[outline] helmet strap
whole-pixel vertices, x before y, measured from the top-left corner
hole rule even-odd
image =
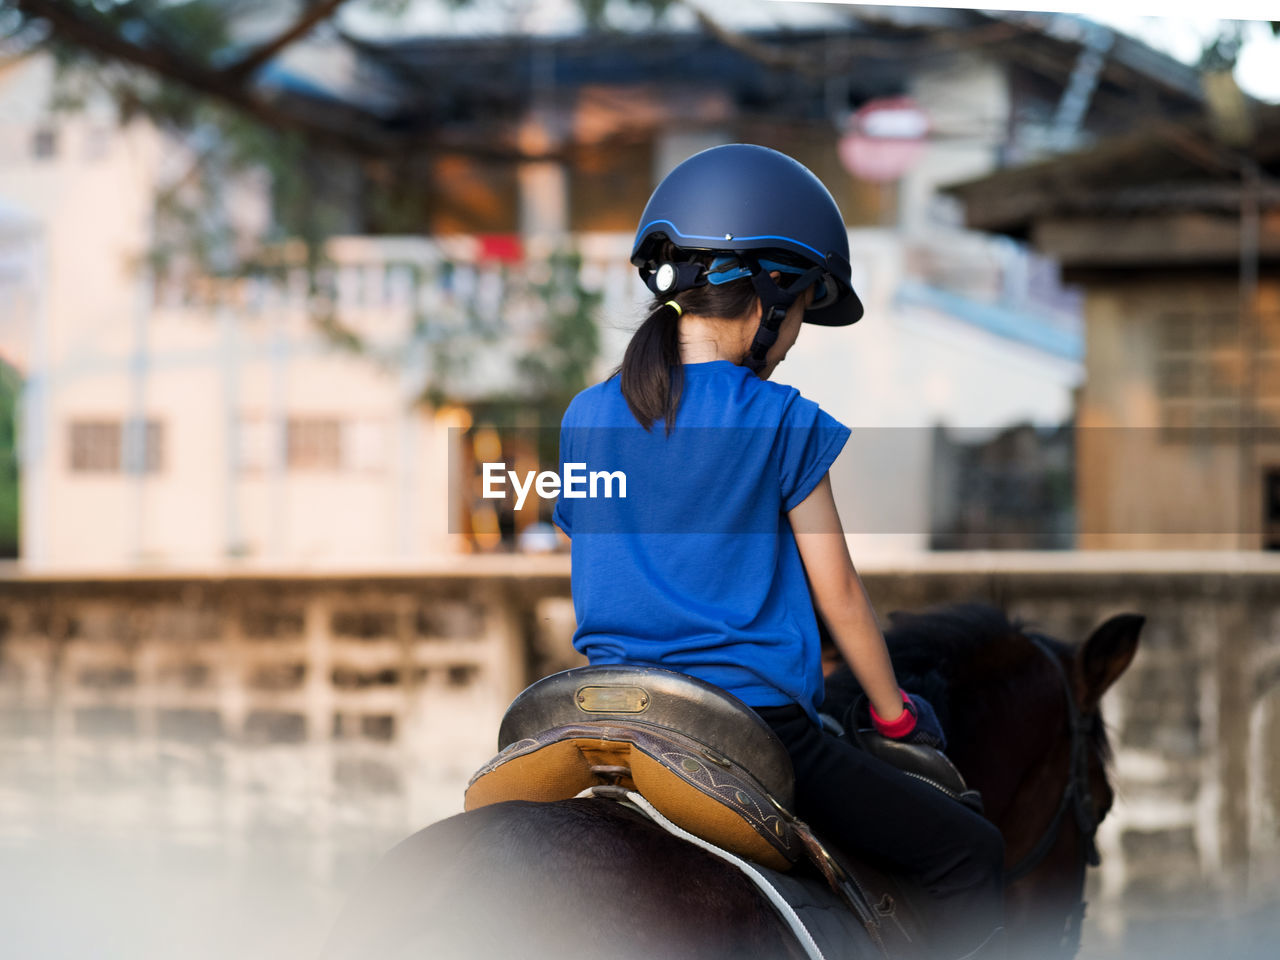
[[[751,271],[752,283],[761,302],[762,315],[744,363],[757,374],[764,368],[768,351],[776,343],[781,326],[789,309],[808,286],[820,278],[823,272],[818,266],[811,268],[785,287],[779,286],[767,270],[763,269],[756,257],[749,254],[737,254]]]

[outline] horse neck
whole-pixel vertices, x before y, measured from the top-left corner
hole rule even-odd
[[[940,712],[949,742],[947,753],[971,787],[981,791],[988,816],[1000,825],[1022,784],[1059,759],[1060,745],[1066,744],[1065,709],[1060,679],[1045,655],[1020,633],[978,638],[947,671],[952,679],[941,689],[936,671],[926,682],[917,678],[894,657],[894,664],[904,689],[946,701]],[[828,679],[828,709],[841,718],[860,691],[847,667],[840,667]],[[929,673],[937,660],[917,646],[912,652],[913,665]],[[953,646],[945,652],[954,659],[958,650]]]
[[[1044,654],[1023,638],[1015,636],[1003,650],[987,649],[977,669],[965,674],[981,677],[981,682],[951,691],[948,754],[971,787],[981,792],[987,816],[1004,830],[1021,817],[1038,818],[1038,812],[1013,805],[1028,783],[1040,780],[1060,781],[1049,769],[1065,762],[1069,733],[1066,723],[1066,708],[1060,678]]]

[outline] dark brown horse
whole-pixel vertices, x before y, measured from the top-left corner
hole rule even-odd
[[[333,930],[325,958],[669,958],[803,957],[797,942],[760,894],[737,869],[675,838],[615,801],[591,798],[543,804],[507,802],[449,818],[416,833],[387,854],[357,891]],[[1076,647],[1033,633],[989,606],[963,605],[921,614],[893,614],[886,636],[900,684],[930,699],[948,736],[951,757],[970,785],[983,793],[986,814],[1000,829],[1006,841],[1006,925],[1010,957],[1072,957],[1078,948],[1086,864],[1097,861],[1092,835],[1113,801],[1104,766],[1110,754],[1097,703],[1132,660],[1144,618],[1127,614],[1111,618]],[[826,710],[840,717],[859,691],[846,667],[829,676]],[[848,955],[878,956],[869,939]]]

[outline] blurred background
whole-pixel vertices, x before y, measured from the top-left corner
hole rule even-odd
[[[640,211],[661,176],[696,151],[732,140],[765,144],[797,157],[825,181],[845,214],[864,319],[851,329],[807,328],[777,374],[856,429],[832,476],[851,547],[879,614],[951,600],[993,601],[1071,643],[1120,610],[1149,617],[1137,661],[1103,703],[1116,748],[1117,804],[1103,825],[1081,956],[1273,956],[1280,891],[1280,33],[1280,23],[735,0],[0,0],[0,557],[0,913],[13,957],[311,957],[346,892],[391,843],[460,807],[467,778],[491,754],[502,709],[533,678],[575,664],[567,543],[536,496],[520,508],[481,496],[479,464],[554,465],[559,418],[570,397],[615,368],[647,296],[627,258]]]

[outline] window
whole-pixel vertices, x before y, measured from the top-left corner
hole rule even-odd
[[[338,470],[342,465],[341,424],[337,419],[323,418],[289,418],[286,427],[286,461],[289,469],[308,470]]]
[[[78,422],[71,424],[70,446],[71,452],[71,471],[76,472],[118,472],[121,467],[121,424],[117,422]]]
[[[157,473],[162,470],[164,426],[157,420],[83,420],[70,423],[70,470],[76,473]]]
[[[1158,323],[1156,349],[1155,388],[1160,407],[1162,438],[1171,441],[1187,440],[1194,431],[1200,440],[1234,442],[1232,431],[1212,428],[1233,428],[1240,423],[1240,403],[1244,372],[1240,347],[1238,315],[1233,311],[1207,314],[1173,313],[1160,316]]]
[[[1186,440],[1196,431],[1200,439],[1234,443],[1237,439],[1232,429],[1241,426],[1241,402],[1251,380],[1255,423],[1264,428],[1280,428],[1280,315],[1267,313],[1258,318],[1256,349],[1249,354],[1241,349],[1238,313],[1231,311],[1207,314],[1167,314],[1159,318],[1156,348],[1155,388],[1160,407],[1161,433],[1166,440]]]
[[[388,423],[379,419],[346,419],[324,416],[294,416],[285,420],[283,433],[284,467],[292,471],[340,471],[358,473],[377,473],[386,469],[388,454]],[[240,420],[237,429],[237,447],[238,467],[242,473],[255,474],[271,470],[276,461],[274,453],[278,448],[280,434],[272,421],[258,413],[245,413]]]

